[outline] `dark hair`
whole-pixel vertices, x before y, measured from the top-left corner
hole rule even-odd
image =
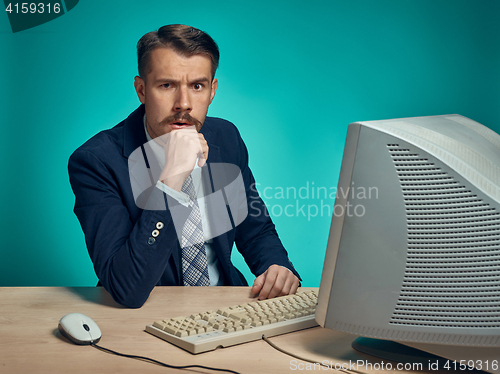
[[[205,55],[211,59],[212,65],[212,79],[214,78],[219,62],[219,50],[217,45],[213,39],[206,33],[193,27],[185,25],[174,24],[164,26],[155,31],[150,32],[144,35],[137,43],[137,51],[139,76],[145,79],[150,70],[150,56],[153,50],[157,48],[170,48],[182,55],[189,57],[195,55]]]

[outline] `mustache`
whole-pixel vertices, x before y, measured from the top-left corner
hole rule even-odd
[[[203,124],[198,120],[190,115],[190,114],[186,112],[182,113],[179,112],[174,115],[166,117],[165,119],[160,122],[160,125],[166,125],[175,122],[186,122],[190,124],[195,126],[198,132],[200,130]]]

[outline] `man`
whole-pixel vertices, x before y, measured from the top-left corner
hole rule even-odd
[[[141,307],[155,285],[246,285],[245,280],[230,261],[231,247],[236,244],[256,278],[251,291],[262,299],[294,293],[299,285],[299,277],[289,260],[269,217],[265,213],[265,207],[254,187],[255,183],[249,167],[246,148],[236,128],[230,122],[205,116],[219,86],[215,74],[219,58],[218,47],[209,35],[197,29],[183,25],[168,25],[142,36],[137,46],[139,73],[134,84],[141,106],[114,128],[99,133],[74,152],[69,161],[70,182],[76,197],[74,210],[85,234],[86,244],[100,282],[117,302],[129,307]],[[222,163],[236,165],[246,198],[243,205],[250,212],[243,221],[216,237],[206,236],[218,222],[200,199],[200,190],[215,182],[200,176],[196,181],[196,172]],[[141,184],[144,178],[133,177],[136,170],[153,170],[156,164],[159,173],[150,173],[150,187],[138,195],[136,183]]]

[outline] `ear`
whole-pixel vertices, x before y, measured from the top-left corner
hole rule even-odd
[[[137,95],[139,99],[142,104],[145,104],[145,82],[141,77],[137,76],[136,76],[134,80],[134,85]]]
[[[210,105],[214,97],[218,87],[218,81],[215,77],[212,81],[211,88]]]

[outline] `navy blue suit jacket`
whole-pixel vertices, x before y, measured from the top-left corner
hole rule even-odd
[[[76,198],[74,211],[81,224],[90,256],[100,282],[118,303],[130,307],[142,307],[155,285],[182,285],[180,247],[164,193],[157,188],[152,188],[147,197],[152,205],[161,200],[166,209],[139,209],[134,198],[128,171],[128,158],[133,151],[147,142],[143,124],[144,106],[142,105],[126,119],[113,128],[99,133],[76,150],[70,158],[68,167],[71,185]],[[230,259],[234,242],[252,271],[257,277],[271,265],[276,264],[286,267],[298,276],[290,262],[263,203],[255,188],[253,176],[248,166],[248,152],[235,125],[222,119],[207,117],[201,130],[209,146],[208,163],[227,163],[237,165],[242,173],[248,204],[248,215],[242,223],[228,232],[213,239],[213,246],[220,264],[224,285],[242,286],[244,282]],[[163,224],[158,236],[153,239],[152,232],[157,228],[159,221]]]

